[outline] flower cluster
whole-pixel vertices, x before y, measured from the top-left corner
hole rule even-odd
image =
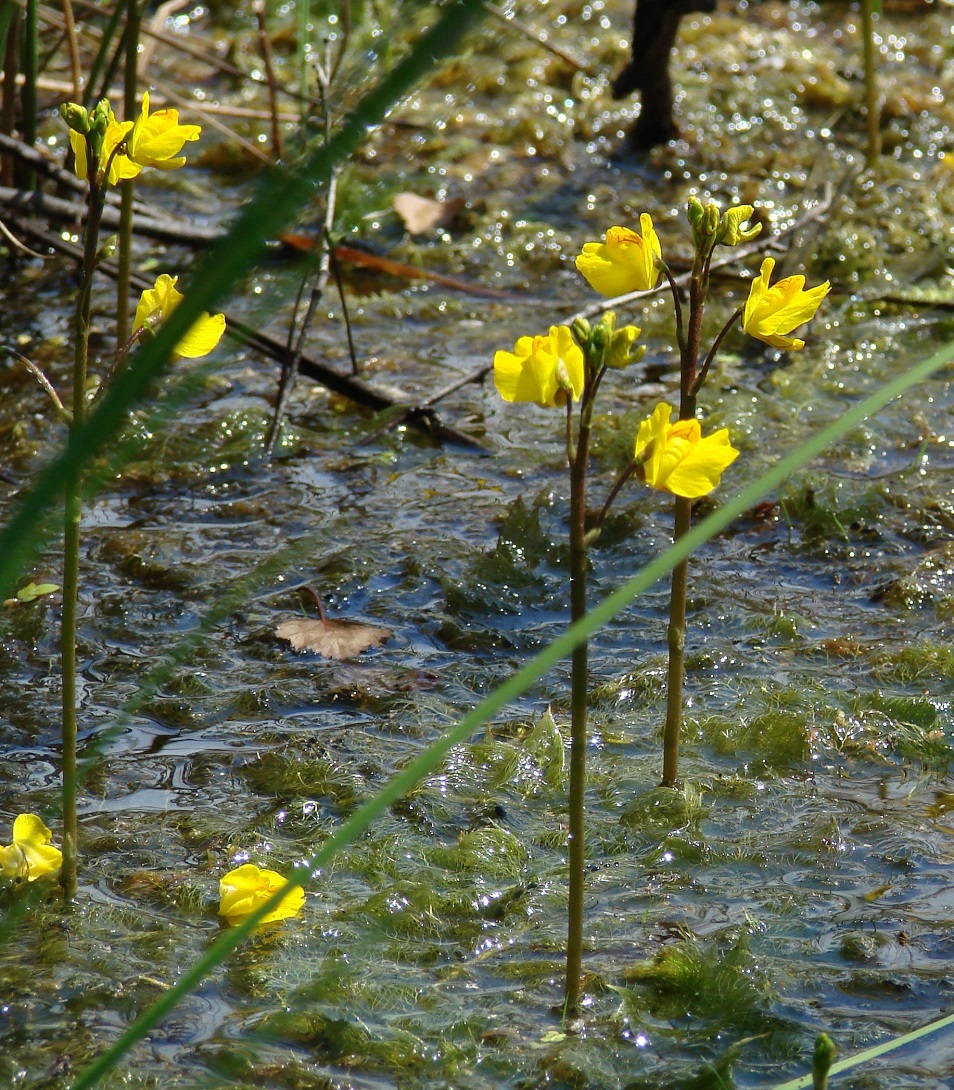
[[[88,180],[91,157],[96,165],[97,180],[101,185],[104,180],[113,185],[124,179],[136,177],[145,166],[168,170],[181,168],[187,160],[178,154],[185,143],[198,140],[201,132],[200,126],[179,124],[177,109],[163,109],[150,114],[148,91],[143,96],[140,116],[133,121],[118,122],[108,100],[102,99],[91,112],[76,103],[66,103],[61,108],[61,115],[70,128],[69,139],[74,153],[76,174],[82,180]]]
[[[672,408],[662,403],[639,427],[634,451],[638,477],[649,486],[691,499],[706,495],[718,485],[723,471],[738,456],[724,429],[704,438],[695,419],[670,422]],[[554,325],[546,336],[521,336],[512,352],[497,350],[494,359],[495,384],[503,400],[557,407],[581,399],[588,380],[588,353],[593,343],[587,323],[577,323],[573,328]],[[667,269],[651,216],[645,212],[639,218],[640,232],[621,226],[609,227],[602,242],[586,242],[575,262],[579,272],[595,290],[607,298],[654,290]],[[805,342],[788,334],[812,318],[830,289],[830,282],[805,290],[805,277],[795,274],[771,284],[775,261],[765,257],[759,275],[752,280],[747,300],[735,317],[741,316],[743,331],[773,347],[797,351]],[[690,198],[688,216],[697,253],[710,254],[716,244],[736,246],[753,240],[761,231],[761,223],[753,222],[754,206],[741,204],[721,214],[716,206]],[[631,325],[613,335],[627,337],[627,349],[615,363],[604,353],[607,366],[625,365],[637,358],[632,346],[640,331]]]
[[[286,880],[275,871],[264,869],[249,863],[230,871],[220,880],[220,901],[219,914],[231,927],[240,924],[286,884]],[[303,888],[296,885],[289,890],[277,905],[262,918],[261,924],[276,922],[298,915],[304,903],[305,895]]]
[[[29,882],[48,876],[58,875],[62,864],[62,852],[52,844],[52,832],[39,817],[33,814],[21,814],[14,820],[12,844],[0,847],[0,873],[9,878],[25,879]]]

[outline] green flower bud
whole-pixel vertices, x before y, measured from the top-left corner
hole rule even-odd
[[[700,228],[701,233],[707,238],[712,238],[718,233],[720,217],[717,206],[713,202],[708,202],[705,206],[703,219]]]
[[[834,1061],[836,1050],[835,1046],[830,1037],[824,1033],[820,1033],[816,1040],[813,1058],[813,1085],[818,1086],[826,1086],[828,1073]]]
[[[701,202],[694,196],[690,196],[688,200],[687,214],[690,225],[694,228],[698,228],[702,221],[704,213],[704,207]]]
[[[89,131],[90,125],[88,111],[80,104],[69,102],[60,105],[60,112],[61,116],[70,129],[82,135],[86,135]]]
[[[587,319],[579,317],[573,320],[571,327],[571,331],[574,338],[577,343],[581,348],[585,348],[589,342],[591,334],[591,326]]]
[[[112,235],[107,238],[100,248],[97,257],[97,261],[110,260],[115,254],[118,243],[118,235]]]
[[[610,311],[605,313],[599,323],[592,330],[586,350],[588,364],[595,370],[603,365],[606,353],[612,340],[615,324],[615,313]]]

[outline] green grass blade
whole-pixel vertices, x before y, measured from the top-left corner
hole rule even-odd
[[[116,1066],[122,1057],[237,948],[260,920],[280,900],[291,884],[309,882],[314,871],[326,866],[335,855],[362,835],[389,807],[440,766],[450,751],[522,694],[572,652],[573,648],[593,635],[639,595],[780,484],[886,404],[954,360],[954,342],[873,393],[811,437],[674,544],[526,664],[387,783],[380,792],[356,811],[305,865],[292,872],[287,883],[241,925],[223,934],[160,999],[144,1012],[114,1044],[77,1079],[71,1090],[85,1090]]]
[[[25,501],[0,535],[0,596],[6,596],[38,546],[43,515],[57,503],[65,483],[96,457],[121,430],[132,408],[146,401],[175,346],[203,311],[212,310],[262,253],[268,239],[278,234],[314,195],[317,186],[328,180],[335,166],[359,148],[369,129],[378,126],[392,109],[441,58],[451,55],[483,12],[481,0],[456,0],[443,9],[435,24],[415,42],[408,55],[367,94],[328,143],[317,147],[296,172],[272,172],[226,237],[200,263],[184,288],[185,298],[154,338],[137,353],[134,364],[118,375],[85,426],[73,432],[65,449],[41,475]]]

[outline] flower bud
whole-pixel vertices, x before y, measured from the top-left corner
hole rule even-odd
[[[591,326],[587,319],[579,317],[573,320],[571,327],[571,331],[576,342],[581,348],[585,348],[589,342],[591,334]]]
[[[61,116],[70,129],[82,135],[86,135],[90,128],[89,115],[87,110],[80,104],[69,102],[60,105],[60,112]]]
[[[114,257],[118,243],[118,235],[112,235],[107,238],[99,249],[97,256],[98,261],[108,260]]]
[[[587,350],[587,361],[594,371],[598,369],[603,365],[607,351],[612,341],[615,327],[615,312],[607,311],[596,326],[592,328]]]
[[[690,225],[695,229],[701,224],[704,213],[704,207],[701,202],[694,196],[690,196],[688,200],[687,214]]]
[[[692,229],[692,236],[694,245],[698,253],[709,253],[716,240],[719,227],[720,215],[717,207],[713,202],[708,202],[704,205],[694,198],[690,198],[689,209],[689,216]]]

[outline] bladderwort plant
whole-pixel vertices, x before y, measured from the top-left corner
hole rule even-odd
[[[82,261],[73,321],[72,397],[68,408],[49,378],[28,361],[29,368],[49,395],[58,414],[74,436],[84,426],[91,407],[123,368],[136,366],[132,349],[169,316],[183,297],[176,289],[176,278],[162,273],[152,288],[143,292],[135,312],[132,334],[118,348],[99,375],[91,377],[89,351],[93,286],[99,262],[114,249],[111,242],[100,247],[100,231],[107,190],[125,179],[134,179],[144,168],[177,169],[187,162],[179,153],[186,142],[199,139],[200,127],[179,125],[177,110],[150,111],[148,93],[136,120],[119,122],[105,98],[91,111],[76,103],[66,103],[60,112],[67,125],[77,176],[88,184]],[[79,466],[68,470],[64,484],[64,506],[61,644],[62,726],[63,891],[67,902],[73,898],[77,882],[78,834],[77,825],[77,650],[76,646],[82,507],[82,474]],[[225,329],[224,315],[202,315],[175,347],[174,355],[196,359],[213,350]]]
[[[741,317],[744,331],[777,348],[799,349],[805,342],[788,335],[813,316],[830,287],[827,282],[806,292],[802,275],[770,283],[775,261],[765,258],[744,306],[735,311],[716,336],[700,366],[701,343],[712,256],[717,245],[735,246],[756,238],[762,224],[746,226],[755,211],[751,205],[736,206],[721,214],[715,205],[692,198],[687,211],[695,253],[688,288],[688,307],[664,259],[650,214],[640,215],[641,233],[624,227],[610,227],[603,242],[586,243],[575,263],[593,289],[609,297],[654,290],[663,276],[671,287],[680,360],[680,402],[675,423],[671,406],[662,402],[637,428],[632,459],[616,480],[597,516],[587,520],[587,486],[594,405],[607,370],[625,368],[642,358],[638,326],[617,327],[615,312],[607,311],[595,326],[580,318],[570,326],[553,326],[546,335],[520,337],[513,352],[499,350],[494,357],[495,384],[504,400],[564,410],[566,452],[570,490],[569,539],[569,589],[571,625],[586,616],[588,549],[598,536],[616,497],[630,477],[673,496],[674,542],[690,531],[692,501],[709,494],[738,455],[725,428],[704,437],[697,416],[697,399],[724,338]],[[568,903],[564,1018],[575,1018],[581,1011],[585,850],[586,749],[589,682],[587,641],[574,648],[571,669],[571,710],[568,815]],[[678,787],[678,758],[683,709],[688,561],[685,557],[672,571],[668,638],[667,712],[664,733],[662,785]]]

